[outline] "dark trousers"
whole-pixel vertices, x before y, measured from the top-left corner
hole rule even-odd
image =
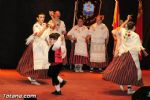
[[[53,65],[49,67],[48,74],[49,78],[50,76],[52,80],[52,85],[58,85],[59,83],[58,76],[61,70],[63,65],[62,64],[62,63],[54,65]]]

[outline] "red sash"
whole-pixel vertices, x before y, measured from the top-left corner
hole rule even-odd
[[[61,48],[55,51],[55,63],[62,63],[62,58],[61,54],[62,56],[61,52]]]

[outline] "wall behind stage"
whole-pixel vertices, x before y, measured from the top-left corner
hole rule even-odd
[[[74,0],[1,0],[0,3],[0,13],[1,11],[0,20],[1,20],[0,27],[0,68],[16,68],[16,66],[22,54],[26,47],[25,44],[25,40],[31,33],[32,35],[32,26],[35,22],[36,21],[35,17],[38,12],[44,12],[46,15],[46,23],[50,18],[47,11],[52,10],[60,10],[62,14],[61,19],[65,22],[67,27],[67,31],[69,31],[72,26],[73,17],[74,9]],[[104,22],[108,27],[111,33],[112,25],[114,6],[114,1],[116,0],[101,0],[103,1],[101,13],[105,15],[105,19]],[[120,0],[121,19],[125,19],[128,14],[131,14],[135,16],[137,15],[137,7],[138,5],[137,0]],[[109,59],[110,61],[112,57],[113,39],[111,34],[110,32],[110,39],[108,49]],[[148,39],[150,36],[148,34],[150,31],[145,31],[149,28],[145,28],[144,33],[145,37],[146,36],[144,43],[144,44],[149,51],[150,46],[149,48],[148,44],[149,42]],[[145,60],[141,63],[145,64],[145,68],[150,65],[148,62],[150,62],[150,60],[146,60],[148,59],[146,57]],[[70,50],[70,43],[68,40],[67,43],[68,50]],[[147,13],[149,8],[145,8],[145,12],[147,9]],[[148,22],[149,21],[145,21],[145,26]],[[148,4],[144,4],[148,7]],[[134,20],[136,20],[136,17],[134,17]],[[146,15],[149,16],[150,16],[150,15]]]
[[[149,3],[150,5],[150,0],[143,0],[143,37],[144,35],[143,40],[143,45],[146,49],[146,50],[149,54],[149,56],[147,57],[143,57],[142,62],[143,63],[141,63],[144,68],[149,69],[150,69],[150,12],[149,8],[150,10]]]

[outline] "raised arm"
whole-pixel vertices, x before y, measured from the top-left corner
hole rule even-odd
[[[132,19],[131,15],[128,15],[127,18],[120,27],[123,27],[121,28],[125,27],[126,24]]]
[[[131,15],[128,15],[126,20],[121,24],[121,26],[113,30],[112,31],[113,37],[116,42],[117,38],[116,36],[120,29],[125,27],[128,22],[132,19]]]

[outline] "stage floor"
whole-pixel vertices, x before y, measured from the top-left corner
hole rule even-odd
[[[63,71],[61,74],[61,75],[64,79],[68,81],[68,82],[62,89],[62,96],[55,96],[50,93],[54,90],[54,89],[50,83],[51,82],[49,79],[45,80],[39,80],[40,83],[41,81],[41,85],[40,86],[32,85],[30,83],[27,79],[27,78],[21,76],[15,71],[17,70],[0,70],[0,100],[18,100],[18,99],[8,99],[4,98],[4,94],[10,94],[21,95],[19,94],[26,95],[34,94],[37,96],[37,100],[131,100],[131,96],[129,96],[124,92],[120,91],[118,85],[102,80],[102,75],[103,74],[86,72],[82,73],[77,73],[70,71]],[[150,86],[150,70],[144,70],[143,73],[143,77],[144,83],[146,86]],[[136,89],[138,89],[138,87],[133,87]],[[23,100],[24,99],[20,99],[19,100]]]

